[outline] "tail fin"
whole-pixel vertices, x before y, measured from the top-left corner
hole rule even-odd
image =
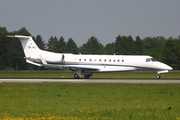
[[[34,58],[38,57],[39,55],[40,50],[34,41],[31,36],[24,36],[20,35],[16,35],[14,36],[7,36],[10,37],[15,37],[20,39],[22,46],[24,51],[25,57],[29,57]]]

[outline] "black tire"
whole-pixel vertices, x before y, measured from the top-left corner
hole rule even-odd
[[[81,78],[78,76],[80,75],[75,74],[74,73],[74,78],[77,79]]]
[[[87,79],[90,78],[90,75],[85,74],[84,77],[85,78]]]
[[[159,79],[162,77],[159,75],[157,75],[156,78]]]

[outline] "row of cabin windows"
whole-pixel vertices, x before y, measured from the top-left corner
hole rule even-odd
[[[109,62],[116,62],[116,60],[114,58],[113,60],[109,59]],[[124,62],[124,59],[120,60],[118,58],[117,62]],[[107,59],[104,59],[104,63],[105,62],[107,62]],[[97,59],[94,59],[94,62],[97,62]],[[102,62],[103,60],[99,59],[99,62]],[[90,63],[92,60],[93,59],[89,59]],[[84,61],[87,61],[85,58]],[[78,60],[81,61],[81,59]]]

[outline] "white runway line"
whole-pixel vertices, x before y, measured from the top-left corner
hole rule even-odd
[[[156,83],[154,84],[159,83],[163,84],[166,83],[180,83],[180,80],[162,79],[158,80],[154,79],[0,79],[0,83],[4,83],[2,82],[8,83],[12,83],[16,82],[23,83],[34,83],[49,82],[65,82],[80,83],[145,83],[143,84]]]

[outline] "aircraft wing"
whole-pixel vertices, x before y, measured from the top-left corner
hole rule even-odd
[[[42,64],[42,66],[50,68],[61,69],[68,69],[72,70],[81,69],[87,71],[85,70],[90,71],[88,70],[94,71],[98,71],[99,70],[98,66],[84,65],[64,65],[50,64]]]
[[[79,68],[85,70],[91,70],[98,71],[99,70],[99,66],[85,65],[68,65],[69,68]]]

